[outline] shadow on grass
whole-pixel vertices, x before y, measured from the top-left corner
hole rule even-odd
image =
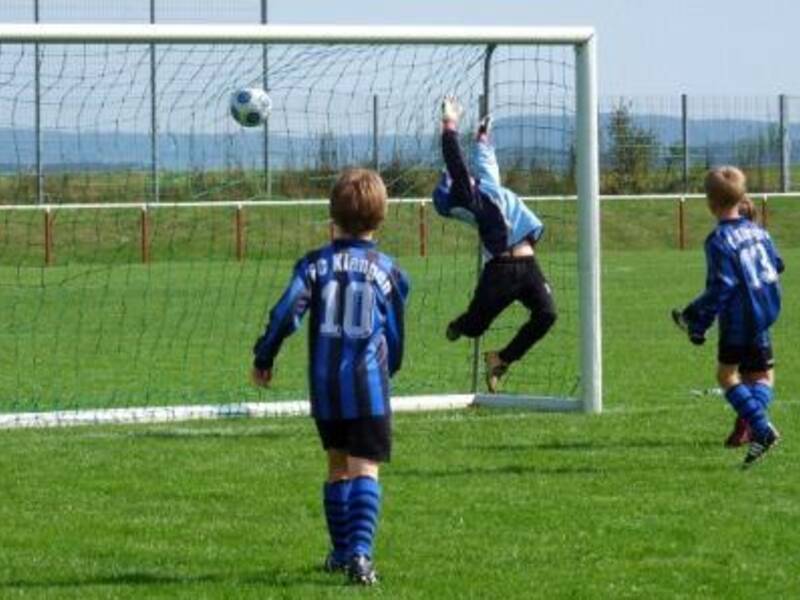
[[[605,469],[589,466],[563,466],[547,467],[527,465],[511,465],[484,467],[480,466],[470,467],[460,467],[449,469],[422,469],[414,468],[410,469],[392,468],[391,477],[453,478],[462,477],[485,476],[524,475],[538,475],[542,476],[563,475],[600,475],[605,473]]]
[[[297,434],[289,428],[273,427],[208,427],[204,428],[192,427],[171,427],[127,432],[126,436],[154,439],[182,440],[209,439],[283,439]]]
[[[685,440],[653,439],[635,439],[631,440],[599,442],[595,441],[575,442],[552,442],[535,444],[531,443],[517,444],[468,444],[465,449],[483,452],[513,452],[550,451],[576,452],[605,450],[615,450],[626,451],[632,449],[646,450],[651,449],[684,449],[690,445],[702,449],[719,448],[723,445],[718,441],[706,440],[690,444]]]
[[[344,583],[343,579],[323,573],[321,569],[309,567],[292,572],[282,571],[270,572],[266,571],[243,574],[227,574],[221,573],[190,575],[174,575],[137,571],[112,575],[76,576],[72,578],[50,579],[44,577],[40,579],[17,579],[6,581],[0,581],[0,589],[34,589],[55,588],[64,589],[103,586],[171,586],[203,584],[246,585],[260,585],[284,589],[299,586],[342,587]]]

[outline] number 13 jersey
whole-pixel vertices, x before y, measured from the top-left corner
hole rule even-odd
[[[707,268],[706,290],[687,308],[687,315],[692,323],[692,328],[703,332],[711,326],[715,317],[719,314],[720,340],[728,344],[743,345],[755,343],[777,319],[781,305],[779,274],[783,272],[784,265],[771,238],[766,230],[745,218],[721,220],[705,241]]]
[[[298,329],[305,313],[309,310],[309,382],[312,416],[320,420],[332,420],[390,416],[390,377],[399,370],[403,359],[405,302],[409,291],[408,278],[397,266],[392,258],[378,251],[374,242],[360,239],[342,239],[308,254],[295,265],[291,281],[279,301],[270,312],[268,326],[254,346],[254,365],[261,369],[270,369],[284,339]]]

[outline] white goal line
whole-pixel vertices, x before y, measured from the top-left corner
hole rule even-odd
[[[280,402],[257,402],[214,405],[194,405],[100,409],[84,409],[0,414],[0,429],[39,428],[112,424],[140,424],[236,418],[271,418],[310,415],[309,401],[284,401]],[[419,412],[459,410],[474,406],[542,411],[572,412],[581,410],[580,401],[566,398],[498,395],[451,394],[447,395],[425,395],[398,397],[392,400],[392,412]]]

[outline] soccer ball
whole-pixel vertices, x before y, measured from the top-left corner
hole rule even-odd
[[[257,127],[263,124],[270,115],[272,104],[271,100],[267,93],[263,89],[257,88],[244,88],[233,93],[230,100],[230,112],[234,119],[241,125],[245,127]]]

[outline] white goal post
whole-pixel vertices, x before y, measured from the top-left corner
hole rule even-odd
[[[575,398],[533,397],[514,395],[451,395],[452,402],[433,396],[428,408],[451,408],[468,404],[596,413],[602,411],[602,340],[601,323],[598,98],[595,30],[588,27],[341,26],[325,25],[195,25],[77,24],[61,25],[39,24],[1,24],[0,44],[105,44],[166,44],[172,46],[187,44],[361,44],[495,46],[571,46],[574,50],[574,121],[574,176],[577,195],[577,253],[579,382]],[[298,405],[262,409],[252,403],[226,405],[137,409],[111,409],[107,418],[95,410],[65,412],[48,424],[41,413],[12,413],[0,416],[0,426],[62,424],[127,420],[120,411],[129,411],[129,420],[134,422],[298,412]],[[398,405],[426,409],[425,396],[416,396],[407,401],[400,399]],[[48,209],[45,203],[38,208]]]

